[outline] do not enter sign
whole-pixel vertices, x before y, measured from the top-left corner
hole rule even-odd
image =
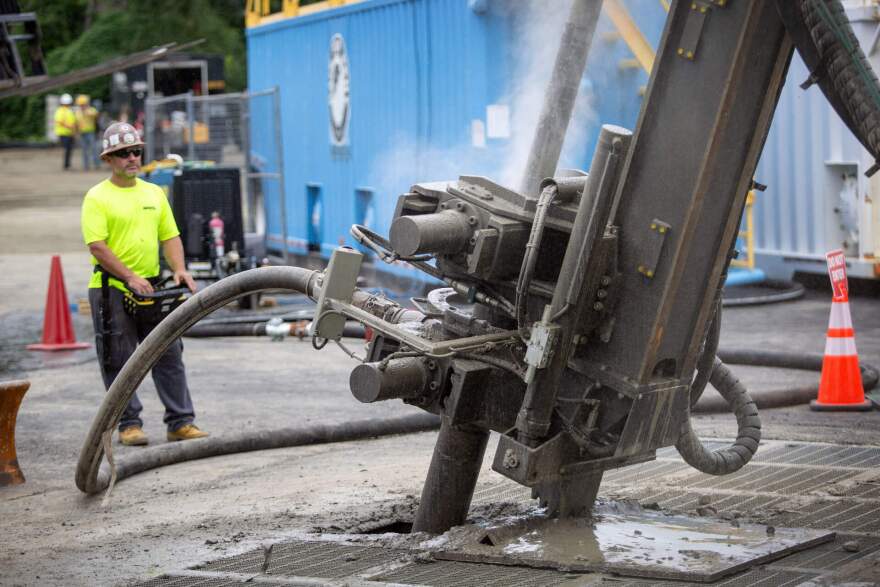
[[[848,286],[847,281],[845,255],[842,250],[837,250],[826,253],[826,257],[829,275],[833,290],[833,297],[834,301],[846,301],[848,298]]]

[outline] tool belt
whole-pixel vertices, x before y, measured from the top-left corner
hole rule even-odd
[[[167,287],[170,277],[163,278],[156,277],[147,279],[154,288],[154,293],[140,294],[127,289],[123,293],[123,308],[135,321],[139,329],[150,329],[154,327],[188,298],[191,292],[188,287]],[[110,306],[109,302],[110,286],[109,281],[111,277],[125,283],[122,279],[110,273],[99,264],[94,266],[94,271],[101,274],[102,306],[102,328],[104,336],[110,333]],[[104,340],[103,349],[103,363],[105,367],[109,367],[111,354],[107,336]]]

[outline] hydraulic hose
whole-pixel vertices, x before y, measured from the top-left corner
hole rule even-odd
[[[404,416],[379,419],[368,419],[341,423],[332,425],[316,424],[300,427],[255,431],[246,431],[222,437],[212,437],[184,442],[169,443],[140,451],[115,462],[117,481],[145,471],[173,464],[211,457],[254,451],[350,441],[391,435],[412,433],[439,429],[440,421],[438,416],[428,413],[417,413]],[[97,483],[89,493],[101,492],[104,479],[109,480],[109,469],[106,465],[101,467]]]
[[[709,382],[714,367],[714,363],[720,339],[721,325],[721,305],[716,302],[716,310],[708,330],[708,334],[705,341],[696,365],[696,374],[691,386],[690,397],[690,405],[692,409],[698,402],[706,386]]]
[[[843,4],[838,0],[801,0],[800,5],[804,23],[807,27],[836,94],[850,115],[850,119],[855,125],[855,133],[875,158],[880,152],[880,84],[849,23]]]
[[[843,3],[839,0],[776,0],[777,9],[789,34],[810,72],[810,76],[800,87],[806,88],[813,84],[818,84],[831,105],[846,125],[875,159],[875,163],[866,173],[869,177],[880,167],[876,161],[880,158],[880,84],[851,27]]]
[[[557,195],[557,188],[556,184],[550,184],[543,189],[537,202],[535,214],[521,267],[516,287],[515,308],[515,315],[518,329],[522,332],[528,329],[527,318],[527,306],[528,294],[534,272],[545,224],[547,209]]]
[[[267,336],[267,321],[259,323],[230,323],[210,324],[200,323],[195,325],[185,332],[183,336],[195,338],[221,337],[256,336]],[[348,338],[365,338],[365,327],[357,321],[347,321],[343,328],[342,336]],[[302,337],[306,336],[306,326],[309,322],[303,321],[303,327],[293,323],[284,323],[277,326],[285,330],[284,336],[291,336]]]
[[[132,395],[145,376],[169,346],[202,317],[240,297],[268,289],[291,290],[314,297],[319,272],[293,267],[263,267],[242,272],[223,279],[195,294],[160,323],[141,343],[123,367],[108,391],[87,435],[80,454],[75,477],[77,488],[86,493],[95,493],[110,486],[110,470],[100,467],[105,445],[109,447],[111,435]]]
[[[724,364],[716,357],[710,380],[711,384],[715,387],[733,410],[737,420],[738,428],[737,438],[731,446],[710,451],[694,432],[689,414],[683,423],[680,436],[675,446],[685,462],[702,472],[714,475],[725,475],[737,471],[750,461],[757,450],[761,437],[761,426],[756,405],[745,388]]]

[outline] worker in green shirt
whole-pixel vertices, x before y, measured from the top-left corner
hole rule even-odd
[[[59,106],[56,110],[54,116],[54,128],[55,134],[59,139],[64,150],[63,169],[66,170],[70,169],[70,162],[71,154],[77,132],[77,123],[75,114],[72,109],[73,99],[70,94],[65,93],[60,97]]]
[[[82,152],[83,169],[87,170],[93,167],[97,170],[99,167],[98,153],[96,147],[96,137],[97,121],[99,113],[90,103],[89,96],[81,94],[77,96],[76,101],[77,108],[75,112],[80,145]]]
[[[172,271],[175,283],[196,291],[195,281],[186,270],[182,242],[165,193],[160,187],[137,178],[144,144],[135,128],[128,123],[115,122],[106,129],[103,136],[101,158],[112,168],[111,176],[89,190],[84,199],[82,209],[82,232],[96,269],[89,285],[89,298],[96,337],[96,345],[104,384],[108,389],[137,346],[155,326],[126,311],[126,292],[152,293],[160,272],[159,245]],[[200,438],[208,435],[193,424],[195,415],[182,360],[182,344],[179,339],[174,341],[153,367],[152,374],[159,397],[165,408],[165,420],[168,441]],[[142,405],[135,393],[122,415],[119,424],[119,441],[127,445],[144,445],[148,442],[140,415]]]

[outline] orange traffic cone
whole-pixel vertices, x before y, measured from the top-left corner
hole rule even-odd
[[[41,343],[28,345],[27,350],[53,351],[81,349],[90,347],[88,343],[76,342],[75,335],[72,325],[70,310],[67,299],[60,258],[57,254],[52,257],[49,285],[45,310],[42,339]]]
[[[845,260],[841,251],[835,251],[828,254],[829,271],[831,276],[834,292],[822,368],[818,399],[810,402],[811,409],[819,411],[867,411],[873,408],[873,403],[865,398],[848,299],[848,291],[845,272]]]

